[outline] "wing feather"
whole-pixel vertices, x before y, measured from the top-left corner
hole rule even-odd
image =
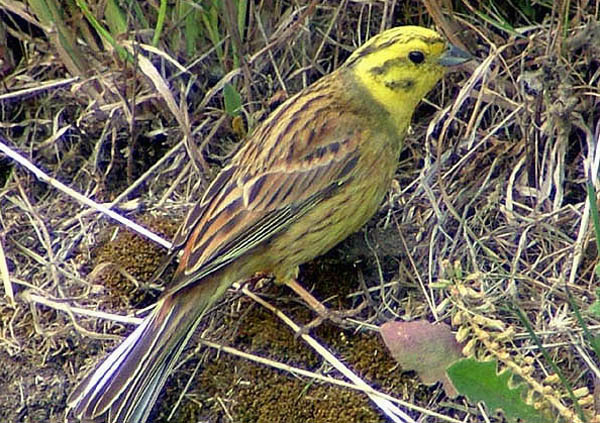
[[[208,188],[202,199],[189,214],[184,224],[192,230],[180,231],[175,245],[186,245],[178,269],[166,293],[171,293],[194,283],[200,283],[203,278],[232,262],[242,255],[265,242],[278,233],[288,228],[322,201],[334,194],[351,179],[351,172],[359,161],[358,141],[363,134],[361,129],[340,122],[338,109],[325,106],[315,111],[293,102],[287,106],[299,109],[296,113],[312,113],[286,122],[267,120]],[[293,139],[286,150],[279,143],[283,142],[281,132]],[[310,92],[304,95],[312,102]]]

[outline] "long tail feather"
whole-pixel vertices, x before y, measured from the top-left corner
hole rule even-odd
[[[89,374],[80,383],[70,396],[68,402],[75,416],[83,421],[94,421],[106,415],[108,423],[138,423],[146,420],[170,372],[201,319],[205,311],[222,293],[229,285],[216,279],[202,281],[201,286],[196,286],[161,299],[152,313],[110,354]]]

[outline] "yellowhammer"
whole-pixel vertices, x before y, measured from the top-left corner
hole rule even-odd
[[[403,141],[416,106],[443,76],[446,68],[469,60],[470,56],[447,42],[438,33],[421,27],[405,26],[388,30],[372,38],[353,53],[344,65],[284,102],[255,130],[228,166],[223,169],[185,220],[173,244],[186,246],[174,277],[152,312],[131,335],[79,384],[68,401],[74,415],[86,421],[104,417],[110,422],[134,423],[145,421],[171,369],[209,306],[215,303],[232,283],[248,279],[259,272],[271,273],[282,283],[294,277],[298,266],[327,251],[363,225],[377,210],[394,175]]]

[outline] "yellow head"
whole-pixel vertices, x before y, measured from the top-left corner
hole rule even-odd
[[[349,70],[375,101],[388,111],[396,123],[404,122],[408,123],[417,104],[435,85],[443,76],[448,67],[470,60],[470,55],[450,44],[436,32],[426,28],[414,26],[403,26],[390,29],[372,38],[355,51],[347,61],[344,67]]]

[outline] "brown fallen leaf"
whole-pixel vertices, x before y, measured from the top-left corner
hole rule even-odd
[[[448,378],[446,372],[447,367],[461,358],[462,347],[456,340],[448,325],[442,323],[434,325],[427,321],[400,322],[394,321],[383,324],[380,329],[382,337],[391,354],[404,370],[412,370],[416,371],[422,382],[427,385],[431,385],[437,382],[441,382],[447,395],[452,398],[457,397],[457,392]]]

